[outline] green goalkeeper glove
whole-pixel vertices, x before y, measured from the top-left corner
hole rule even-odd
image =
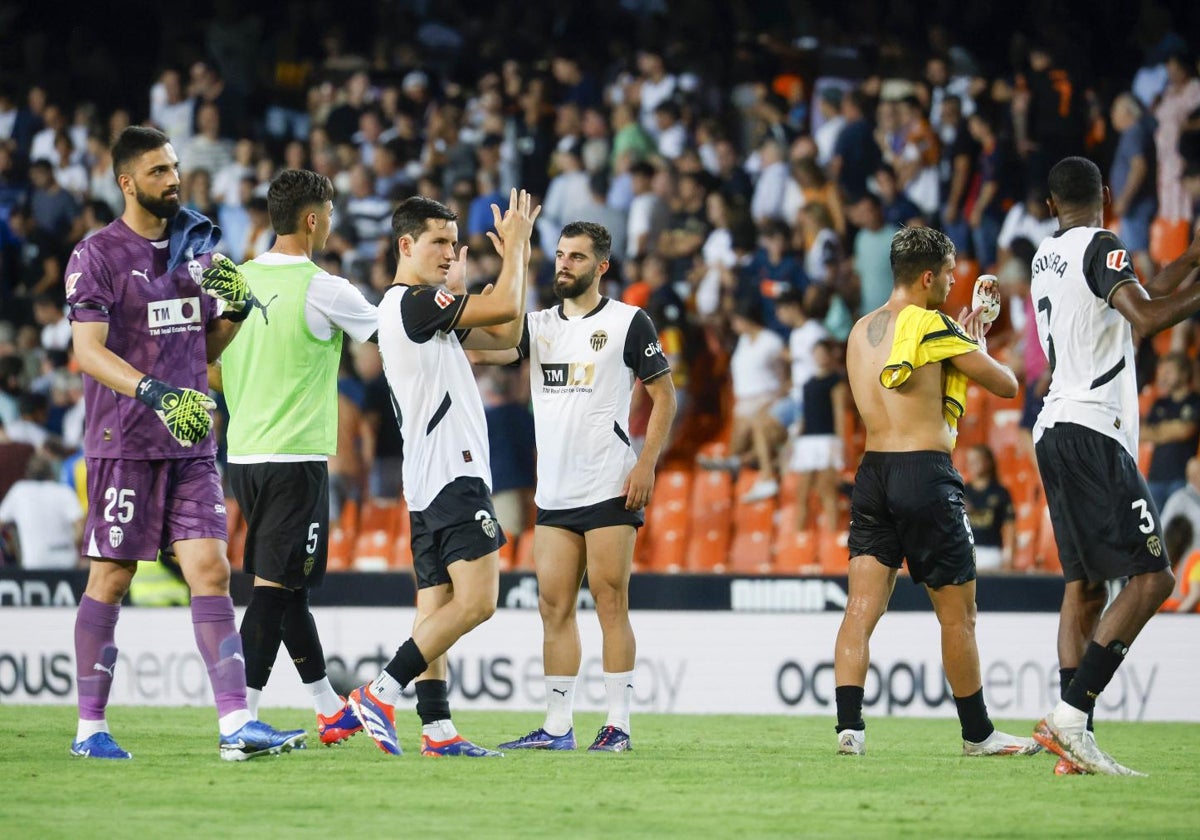
[[[235,322],[244,320],[253,310],[255,299],[244,276],[232,260],[222,254],[214,253],[210,267],[202,272],[201,287],[205,293],[225,303],[226,307],[226,317]]]
[[[212,418],[209,412],[216,409],[216,403],[204,393],[188,388],[177,388],[146,375],[138,384],[135,392],[136,398],[157,414],[173,437],[184,447],[190,447],[208,436],[212,424]]]

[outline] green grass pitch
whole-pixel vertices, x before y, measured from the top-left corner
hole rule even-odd
[[[498,760],[426,759],[416,753],[420,725],[413,711],[402,711],[398,727],[405,756],[383,755],[363,734],[334,749],[313,743],[304,751],[242,763],[223,763],[217,756],[214,713],[207,708],[111,708],[113,734],[136,757],[130,762],[83,760],[68,755],[76,715],[72,707],[0,706],[0,835],[13,838],[206,837],[553,837],[565,840],[586,837],[839,837],[1197,837],[1200,823],[1200,724],[1100,723],[1100,746],[1150,778],[1054,777],[1051,757],[962,758],[956,721],[873,718],[868,725],[868,756],[836,757],[831,719],[813,717],[640,715],[634,720],[634,752],[623,755],[576,753],[512,753]],[[463,734],[487,746],[515,737],[540,724],[540,714],[463,712],[454,716]],[[316,742],[312,713],[296,709],[265,709],[264,718],[279,727],[306,727]],[[579,713],[576,732],[586,747],[603,717]],[[1001,728],[1025,735],[1034,721],[1000,721]]]

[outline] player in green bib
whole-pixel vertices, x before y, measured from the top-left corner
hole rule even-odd
[[[274,179],[268,193],[268,209],[277,237],[274,247],[239,269],[254,290],[253,311],[222,358],[222,379],[230,413],[228,434],[229,472],[234,494],[248,523],[244,569],[254,576],[254,591],[241,625],[250,706],[254,714],[282,641],[312,697],[323,744],[341,743],[362,727],[328,680],[322,646],[309,606],[308,590],[321,583],[326,568],[329,514],[328,460],[337,447],[337,376],[344,334],[359,342],[373,339],[377,328],[376,310],[348,280],[328,274],[312,261],[313,252],[323,249],[331,229],[334,189],[329,179],[306,170],[287,170]]]

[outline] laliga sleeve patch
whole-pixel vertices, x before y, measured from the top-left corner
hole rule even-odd
[[[434,300],[437,306],[441,309],[445,309],[455,302],[455,296],[445,289],[438,289]]]
[[[1106,267],[1114,271],[1121,271],[1129,265],[1127,251],[1123,249],[1118,249],[1107,252],[1106,259]]]

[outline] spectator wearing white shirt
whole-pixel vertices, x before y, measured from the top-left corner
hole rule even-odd
[[[54,465],[44,456],[35,453],[27,464],[26,477],[13,485],[0,503],[0,523],[16,525],[19,563],[23,569],[74,569],[80,562],[79,545],[83,527],[83,512],[76,494],[68,487],[55,481]]]
[[[185,96],[181,74],[176,68],[167,68],[162,72],[150,91],[150,120],[169,136],[176,148],[184,146],[193,134],[193,117],[195,109],[195,102],[193,98]]]
[[[678,88],[678,81],[675,75],[667,73],[662,56],[656,52],[647,50],[639,53],[637,61],[640,75],[637,85],[640,119],[641,124],[651,136],[657,138],[657,126],[655,118],[655,110],[660,104],[673,98]]]
[[[542,212],[536,224],[541,243],[556,243],[562,227],[573,221],[579,220],[591,201],[589,177],[583,166],[576,147],[557,150],[553,156],[554,166],[558,173],[550,181],[542,206]]]
[[[1160,518],[1162,522],[1169,522],[1177,516],[1182,516],[1193,525],[1193,539],[1184,556],[1200,548],[1200,459],[1193,457],[1186,464],[1186,485],[1172,493],[1163,506]]]
[[[751,200],[751,215],[755,223],[760,225],[770,220],[784,220],[784,204],[791,170],[784,158],[783,147],[774,139],[767,139],[760,145],[759,154],[761,166]]]
[[[211,190],[213,199],[219,204],[231,204],[239,202],[240,183],[242,179],[254,176],[254,142],[248,138],[241,138],[234,144],[232,161],[221,169],[213,173],[212,186]]]
[[[1013,242],[1018,238],[1028,239],[1037,249],[1045,238],[1054,234],[1058,228],[1058,220],[1051,216],[1046,202],[1049,196],[1045,187],[1040,185],[1029,188],[1024,202],[1013,205],[1006,215],[997,238],[997,264],[1002,265],[1006,262],[1011,252]]]
[[[837,87],[826,87],[820,93],[818,106],[823,119],[813,135],[818,151],[817,160],[822,167],[826,167],[833,158],[836,143],[846,120],[841,114],[842,90]]]
[[[181,171],[187,173],[197,169],[205,169],[212,173],[219,172],[233,161],[231,143],[220,136],[220,112],[216,104],[204,103],[196,111],[196,126],[197,132],[187,143],[185,151],[179,152]]]
[[[70,322],[66,317],[60,304],[52,296],[45,294],[36,296],[33,302],[33,312],[36,323],[41,326],[40,342],[43,349],[65,351],[70,345],[72,332]]]
[[[653,183],[656,173],[655,167],[647,162],[640,162],[632,166],[630,170],[633,198],[630,204],[627,227],[627,258],[634,259],[643,256],[651,250],[669,221],[669,209],[653,188]]]
[[[681,121],[680,108],[673,101],[666,101],[657,106],[654,112],[654,116],[657,130],[657,144],[659,153],[664,157],[673,161],[681,156],[688,144],[688,135],[686,127]]]
[[[55,139],[59,131],[65,130],[67,126],[66,120],[61,107],[56,104],[52,103],[46,105],[42,116],[45,127],[35,134],[31,143],[29,161],[47,160],[53,164],[57,157],[55,150]]]

